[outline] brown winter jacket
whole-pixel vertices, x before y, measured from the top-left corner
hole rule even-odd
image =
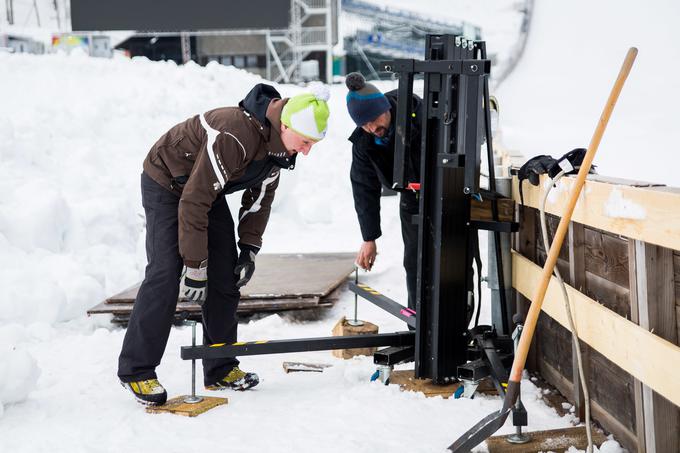
[[[239,245],[249,245],[259,249],[268,219],[281,168],[293,169],[295,158],[289,156],[280,138],[280,116],[287,99],[276,99],[281,97],[271,86],[258,84],[237,107],[218,108],[193,117],[173,127],[153,145],[143,164],[144,171],[156,182],[180,196],[178,213],[179,227],[179,250],[186,266],[195,267],[208,258],[207,232],[209,211],[214,201],[220,196],[244,189],[238,224]]]

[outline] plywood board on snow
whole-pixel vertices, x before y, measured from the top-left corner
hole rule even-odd
[[[509,435],[491,437],[486,442],[489,453],[536,453],[549,451],[557,453],[565,452],[572,446],[585,451],[587,444],[586,427],[571,427],[566,428],[542,431],[527,432],[531,439],[528,443],[522,444],[514,444],[507,441]],[[594,429],[592,430],[593,440],[593,444],[598,447],[607,440],[604,434]]]
[[[183,401],[187,398],[187,394],[170,399],[163,406],[148,406],[146,409],[147,413],[168,413],[191,417],[195,417],[211,409],[228,403],[228,399],[226,398],[202,396],[203,400],[197,403],[187,403]]]

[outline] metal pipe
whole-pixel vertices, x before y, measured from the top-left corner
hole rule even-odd
[[[196,387],[195,383],[196,371],[196,359],[192,359],[192,368],[191,389],[192,387],[191,395],[185,398],[184,402],[189,404],[193,404],[201,402],[203,398],[199,396],[196,396]],[[190,321],[192,328],[192,347],[196,347],[196,321]]]
[[[355,327],[364,325],[363,321],[358,320],[358,295],[355,291],[354,302],[354,319],[352,320],[347,320],[347,324]],[[355,280],[354,282],[356,286],[358,283],[358,267],[355,267]]]

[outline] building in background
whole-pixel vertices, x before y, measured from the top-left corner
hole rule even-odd
[[[134,30],[135,34],[116,46],[131,56],[145,56],[153,60],[173,60],[180,64],[192,60],[203,65],[213,61],[249,70],[273,81],[294,82],[315,78],[327,81],[332,78],[332,48],[338,41],[338,22],[339,0],[234,0],[227,2],[216,0],[196,0],[192,2],[169,0],[159,3],[152,0],[119,0],[115,2],[93,2],[86,0],[71,0],[71,16],[73,29],[80,31]]]
[[[422,59],[425,52],[425,35],[430,34],[448,34],[459,35],[472,40],[482,39],[480,28],[469,23],[461,21],[444,21],[402,9],[389,8],[358,0],[342,0],[342,14],[346,72],[358,71],[370,77],[379,78],[379,65],[381,61],[399,58]]]
[[[31,38],[15,34],[4,33],[0,33],[0,51],[12,53],[20,53],[43,54],[45,50],[44,44]]]

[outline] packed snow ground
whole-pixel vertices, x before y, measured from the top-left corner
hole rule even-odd
[[[0,283],[0,451],[192,451],[202,449],[250,451],[440,451],[477,420],[500,406],[498,398],[477,397],[473,400],[429,399],[367,381],[375,368],[367,357],[341,362],[326,352],[243,358],[243,367],[258,372],[264,381],[254,392],[229,393],[230,404],[193,419],[162,415],[148,416],[116,382],[116,360],[125,330],[111,326],[106,317],[87,319],[84,310],[141,278],[144,266],[144,222],[139,191],[140,165],[151,144],[172,125],[196,113],[224,105],[234,105],[260,79],[236,69],[213,65],[204,68],[136,60],[101,60],[84,57],[0,55],[0,193],[0,261],[4,263]],[[624,13],[605,23],[605,6],[584,16],[586,5],[546,7],[539,2],[525,60],[500,89],[501,117],[506,144],[524,150],[526,155],[542,153],[559,154],[588,141],[626,48],[636,44],[641,52],[598,154],[601,173],[677,184],[672,151],[678,82],[670,78],[679,59],[663,58],[665,71],[651,71],[659,51],[648,44],[654,36],[663,38],[665,56],[677,57],[678,35],[669,28],[678,12],[675,3],[659,1],[655,8],[632,9],[627,2],[615,2]],[[262,252],[355,251],[361,243],[349,186],[350,145],[345,139],[353,127],[344,107],[344,86],[332,87],[330,133],[306,158],[301,156],[295,171],[283,173]],[[395,299],[405,301],[397,198],[384,198],[382,212],[384,237],[378,241],[380,256],[374,270],[360,278]],[[239,326],[240,340],[327,336],[339,317],[353,313],[353,297],[349,293],[321,320],[306,323],[275,315]],[[190,364],[179,359],[179,348],[191,341],[190,329],[174,328],[158,375],[172,396],[189,392]],[[573,417],[561,418],[539,400],[539,390],[525,380],[522,397],[530,413],[531,430],[571,426]],[[609,28],[588,42],[601,42],[576,56],[567,36],[574,30],[552,27],[565,17],[594,31],[603,22]],[[284,374],[280,363],[285,360],[317,361],[335,365],[321,374]],[[402,329],[403,325],[374,307],[361,304],[360,317],[379,324],[382,332]],[[640,32],[622,37],[618,24],[628,24]],[[284,97],[301,91],[297,86],[278,86]],[[546,115],[543,98],[561,107]],[[613,440],[600,451],[621,451]],[[238,197],[229,198],[232,211],[238,206]],[[387,81],[380,88],[397,87]]]

